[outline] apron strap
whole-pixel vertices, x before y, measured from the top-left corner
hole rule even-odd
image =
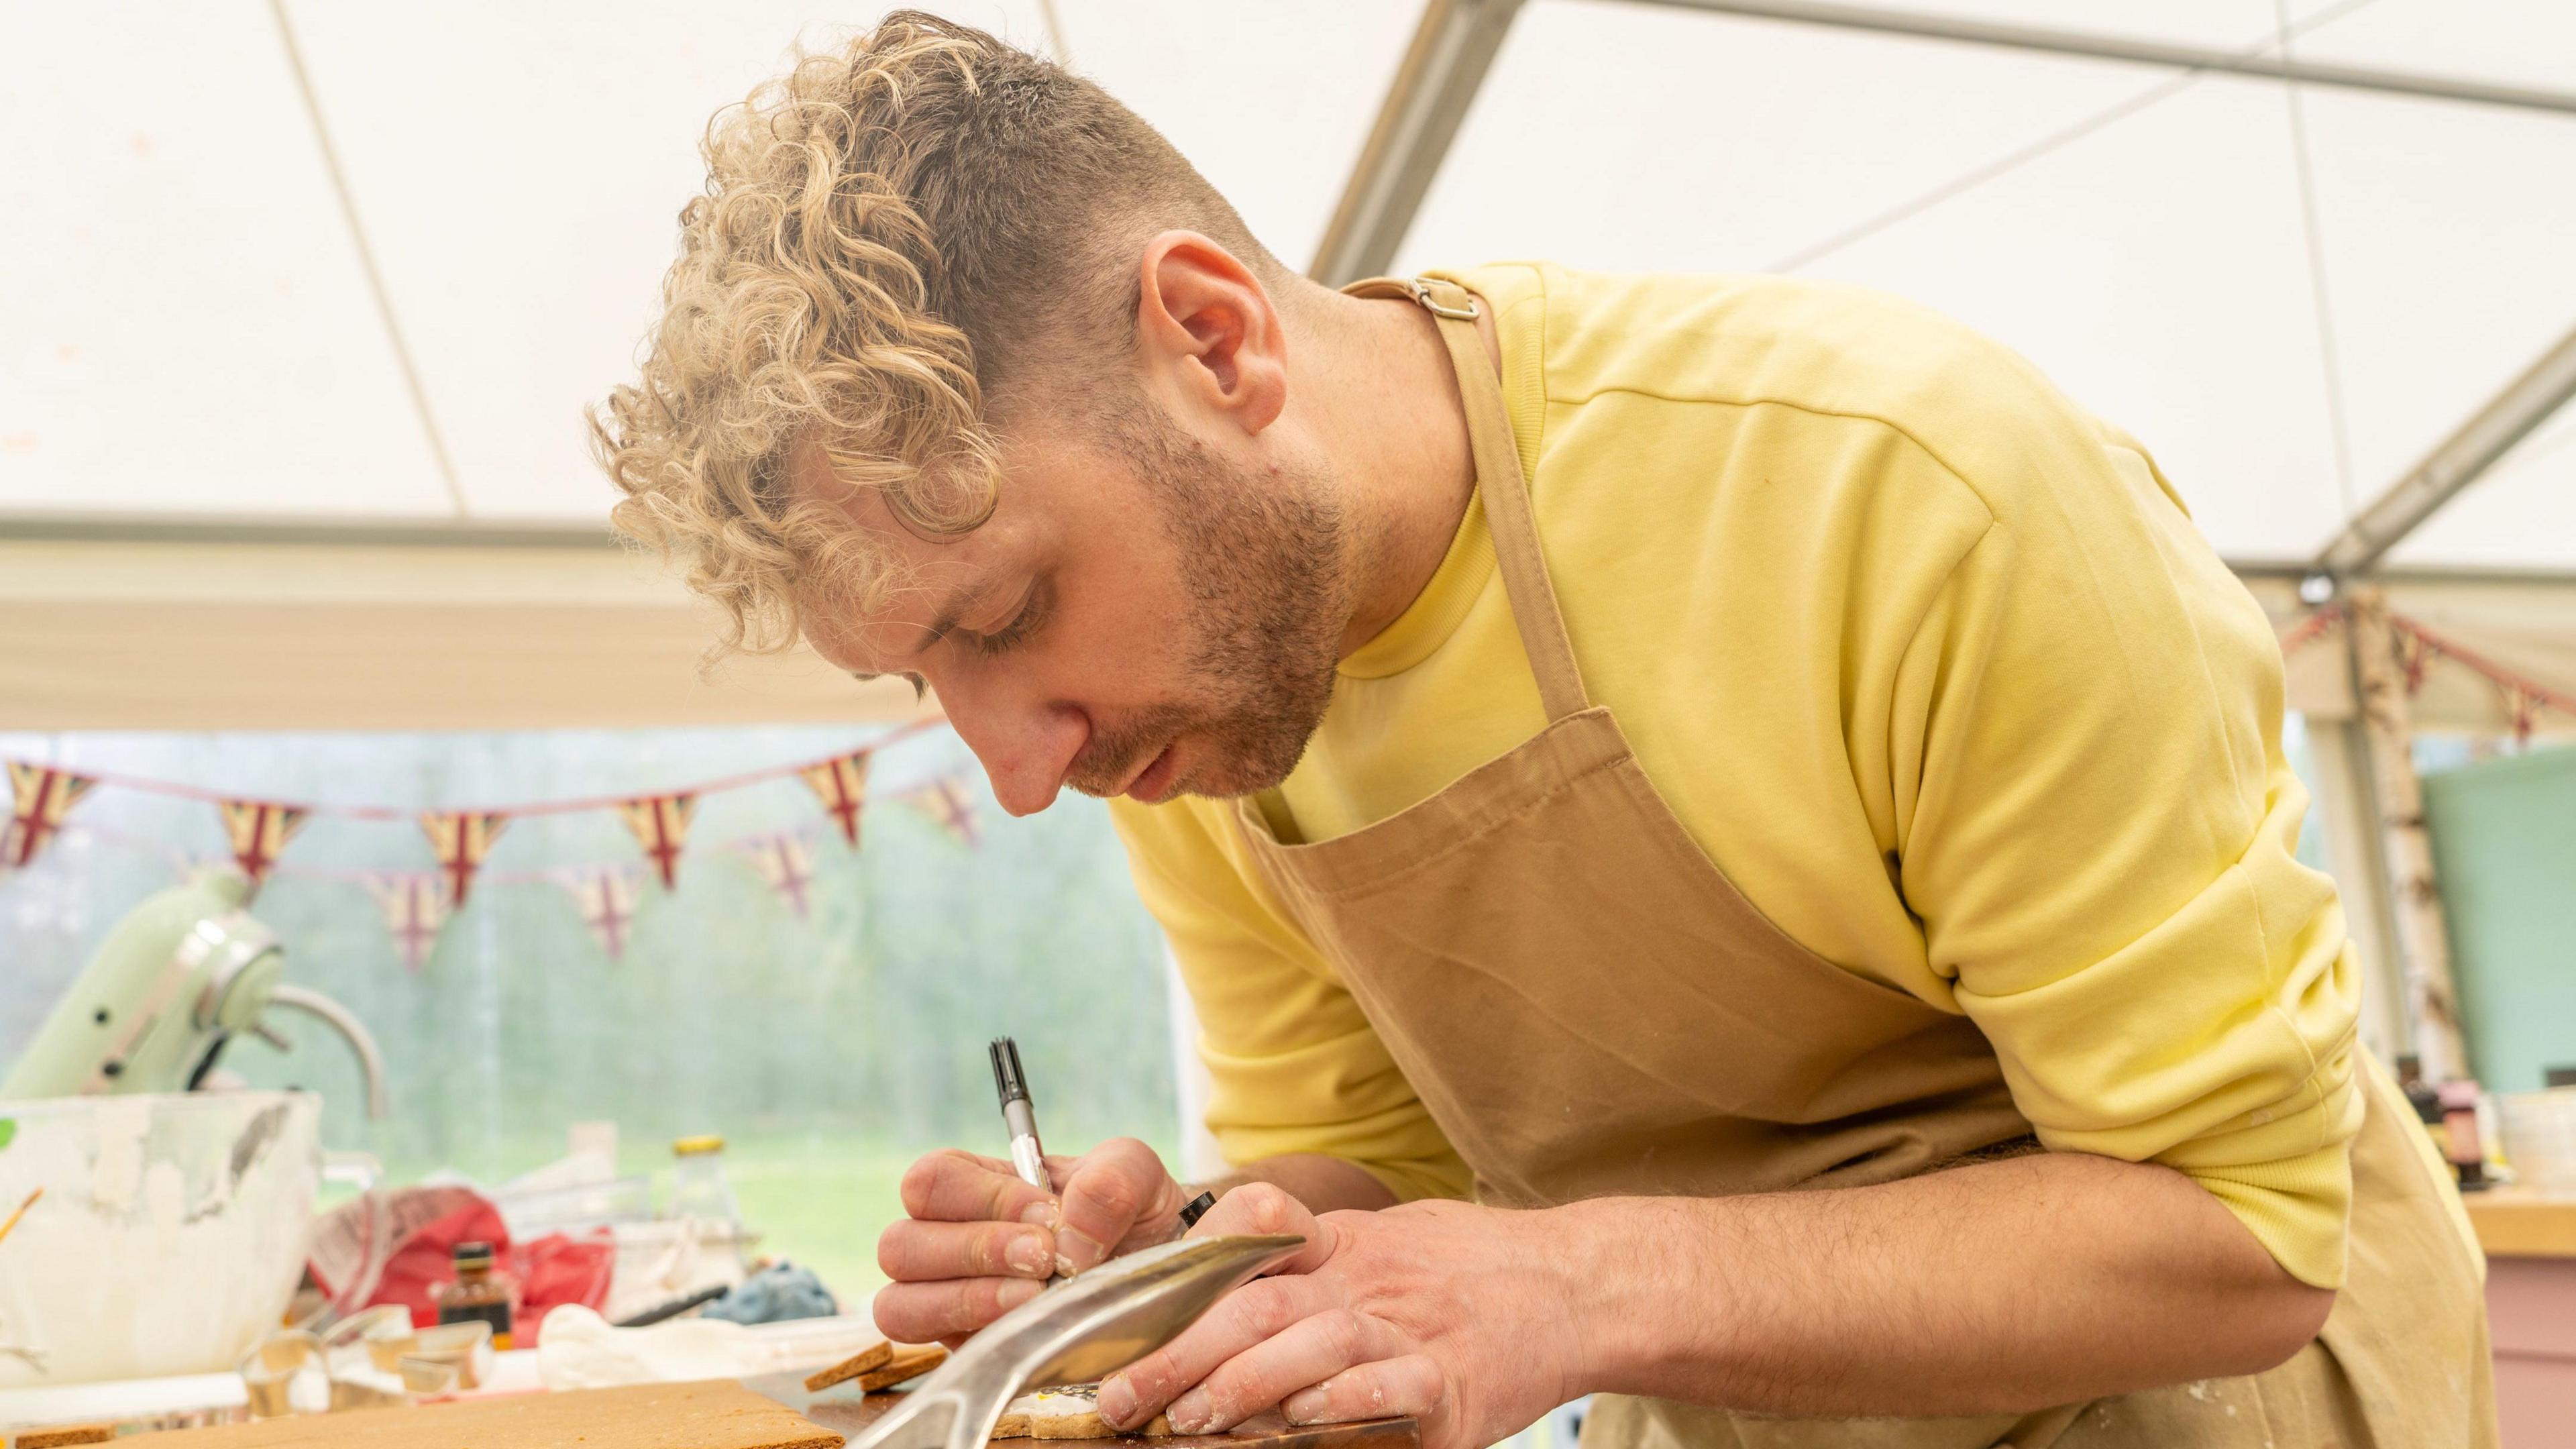
[[[1485,305],[1464,287],[1441,279],[1370,278],[1343,287],[1346,294],[1367,298],[1403,298],[1416,302],[1434,317],[1453,364],[1464,406],[1476,475],[1506,593],[1549,720],[1561,720],[1590,707],[1546,566],[1502,389],[1475,322]]]

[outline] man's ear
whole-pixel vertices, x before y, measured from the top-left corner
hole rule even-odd
[[[1254,273],[1222,246],[1197,232],[1171,231],[1152,237],[1142,252],[1137,341],[1148,376],[1166,379],[1186,406],[1204,409],[1252,435],[1268,427],[1285,410],[1287,383],[1284,329],[1272,300]]]

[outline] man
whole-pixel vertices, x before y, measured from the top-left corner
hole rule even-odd
[[[1774,277],[1610,278],[1521,263],[1335,293],[1293,276],[1161,137],[1095,87],[979,33],[908,11],[781,79],[715,125],[648,360],[599,423],[623,529],[682,555],[746,648],[805,642],[844,668],[932,687],[1013,814],[1044,809],[1065,785],[1112,798],[1143,895],[1170,933],[1204,1024],[1214,1129],[1236,1169],[1196,1232],[1296,1231],[1308,1249],[1101,1390],[1104,1418],[1218,1430],[1272,1405],[1299,1422],[1418,1414],[1437,1449],[1490,1443],[1575,1395],[1601,1393],[1586,1436],[1618,1444],[2467,1444],[2492,1442],[2476,1252],[2391,1084],[2354,1044],[2354,965],[2330,884],[2291,858],[2305,799],[2281,757],[2278,647],[2138,444],[2077,410],[2012,354],[1892,300]],[[1138,1143],[1058,1160],[1050,1196],[990,1159],[937,1153],[909,1173],[875,1316],[894,1338],[957,1340],[1038,1291],[1045,1276],[1176,1235],[1186,1187]]]

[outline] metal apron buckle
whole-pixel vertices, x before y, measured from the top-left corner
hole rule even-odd
[[[1413,300],[1436,317],[1452,320],[1475,321],[1480,315],[1480,306],[1471,294],[1465,308],[1454,308],[1441,303],[1431,295],[1429,281],[1419,275],[1405,280]]]

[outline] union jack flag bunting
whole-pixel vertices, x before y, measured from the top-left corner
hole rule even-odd
[[[741,847],[764,879],[799,918],[810,915],[813,874],[812,846],[795,832],[788,832],[757,837],[742,843]]]
[[[865,794],[869,751],[860,751],[805,768],[798,773],[815,793],[851,848],[859,846],[861,817]]]
[[[943,776],[910,793],[909,800],[915,808],[969,847],[980,845],[980,827],[973,801],[958,778],[954,776]]]
[[[637,798],[623,802],[617,807],[666,890],[675,889],[677,866],[694,810],[694,796],[689,793]]]
[[[49,844],[73,805],[93,786],[93,781],[61,770],[10,761],[6,763],[11,786],[12,809],[5,830],[0,832],[0,870],[24,868]]]
[[[420,823],[436,854],[451,909],[462,909],[467,899],[472,881],[509,818],[497,812],[435,812],[420,816]]]
[[[552,878],[574,898],[585,923],[604,952],[614,961],[621,961],[629,941],[638,899],[635,869],[627,866],[611,866],[589,870],[558,873]]]
[[[450,901],[443,876],[428,872],[405,872],[369,875],[363,883],[379,904],[396,948],[406,968],[416,973],[422,969],[434,948],[440,930],[450,913]]]
[[[269,802],[225,799],[216,803],[225,827],[229,849],[236,864],[245,872],[255,892],[273,868],[283,848],[309,817],[305,809]]]

